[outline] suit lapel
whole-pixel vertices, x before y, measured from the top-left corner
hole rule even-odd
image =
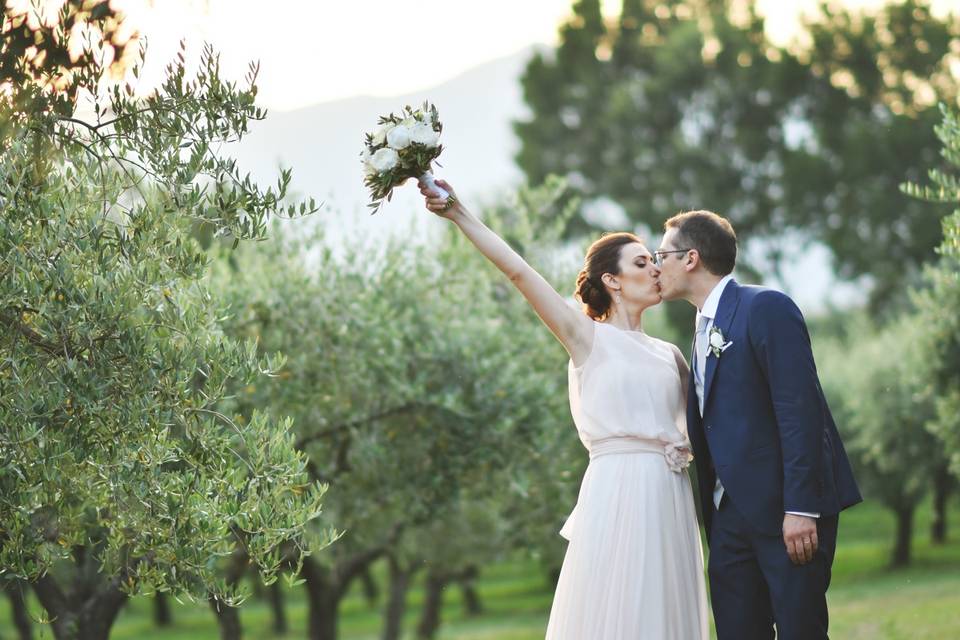
[[[726,340],[740,299],[740,288],[736,280],[731,280],[724,289],[718,307],[716,317],[712,326],[720,330]],[[708,347],[707,356],[705,360],[704,397],[703,405],[706,412],[707,403],[719,360]],[[706,339],[709,341],[709,334]]]

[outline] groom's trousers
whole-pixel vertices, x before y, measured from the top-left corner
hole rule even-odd
[[[819,547],[812,562],[804,565],[794,565],[787,554],[782,536],[772,536],[761,534],[748,524],[725,494],[719,508],[714,510],[710,535],[709,574],[712,604],[718,640],[812,640],[826,640],[828,624],[826,593],[829,584],[837,536],[838,516],[818,518]]]

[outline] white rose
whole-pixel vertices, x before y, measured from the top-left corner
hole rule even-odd
[[[419,121],[412,116],[411,116],[404,119],[401,123],[404,127],[411,128]]]
[[[387,133],[387,143],[390,148],[397,150],[401,150],[409,146],[411,139],[411,132],[409,128],[402,124],[396,126]]]
[[[723,336],[720,332],[712,332],[709,339],[710,346],[716,349],[722,349],[725,343]]]
[[[436,147],[439,141],[439,135],[429,123],[419,123],[411,129],[411,138],[413,142],[425,145],[429,147]]]
[[[395,125],[391,123],[386,123],[379,128],[374,134],[372,144],[376,146],[383,144],[386,139],[386,137],[389,132]]]
[[[372,154],[368,148],[364,148],[363,152],[361,154],[361,159],[364,169],[364,175],[372,175],[378,173],[371,163],[372,158]]]
[[[390,148],[382,148],[371,156],[370,164],[379,174],[393,169],[397,164],[399,160],[399,156],[396,151]]]

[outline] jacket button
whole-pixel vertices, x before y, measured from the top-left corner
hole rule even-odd
[[[711,430],[711,425],[707,425],[706,428],[707,430]]]

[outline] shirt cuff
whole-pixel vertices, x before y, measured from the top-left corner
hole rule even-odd
[[[801,516],[813,518],[818,519],[821,515],[818,513],[799,512],[793,511],[787,511],[784,513],[788,514]]]

